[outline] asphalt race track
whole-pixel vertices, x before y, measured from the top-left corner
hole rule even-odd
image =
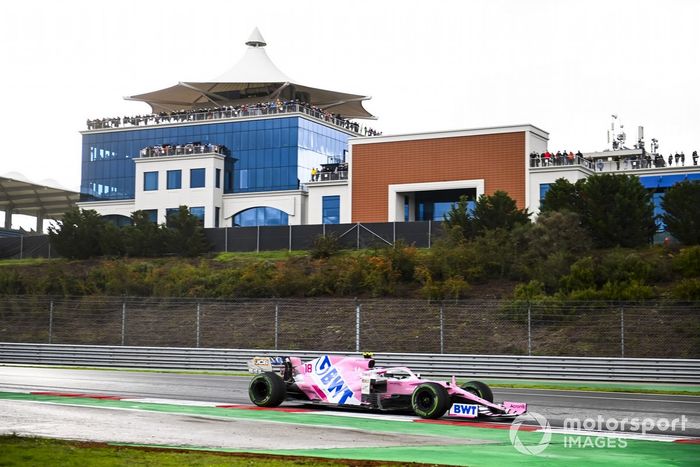
[[[375,458],[400,459],[403,454],[414,460],[442,461],[460,464],[463,456],[456,451],[449,458],[449,449],[505,449],[503,439],[485,432],[504,432],[507,441],[509,424],[479,423],[461,423],[464,428],[457,437],[449,431],[462,422],[438,421],[437,425],[429,423],[398,423],[417,420],[409,414],[378,414],[348,410],[329,409],[285,403],[282,411],[252,410],[247,393],[249,377],[103,370],[82,370],[9,366],[0,366],[0,435],[5,433],[136,444],[179,446],[193,446],[253,451],[315,455],[322,450],[327,457]],[[566,435],[564,419],[596,420],[653,419],[685,419],[673,428],[654,428],[641,437],[637,431],[619,426],[607,436],[614,438],[622,431],[629,433],[630,442],[675,446],[679,449],[694,449],[700,459],[700,396],[638,394],[628,393],[494,388],[495,399],[527,402],[529,412],[543,415],[554,430]],[[605,451],[616,455],[618,451],[605,450],[585,451],[579,448],[575,455],[583,455],[581,462],[593,461],[586,456]],[[674,442],[652,442],[654,435],[661,441],[676,436]],[[408,425],[426,427],[424,432],[408,429]],[[399,428],[386,429],[381,423],[395,423]],[[523,456],[508,445],[508,455]],[[649,448],[649,457],[659,452],[659,448]],[[558,447],[549,447],[547,452],[563,449],[560,442]],[[298,411],[307,421],[297,422]],[[221,407],[242,410],[230,410],[223,415]],[[73,402],[65,396],[78,396]],[[406,451],[423,449],[418,454]],[[615,465],[614,457],[605,459]],[[488,460],[479,465],[492,465]]]

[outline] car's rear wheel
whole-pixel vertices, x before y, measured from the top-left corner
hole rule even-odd
[[[256,405],[262,407],[277,407],[286,399],[286,386],[283,380],[278,374],[271,372],[265,372],[255,376],[251,381],[249,385],[249,396],[251,401]]]
[[[489,402],[493,402],[494,398],[492,391],[489,386],[482,382],[478,381],[470,381],[463,384],[460,388],[483,399]]]
[[[442,417],[449,407],[450,399],[448,392],[443,386],[435,383],[425,383],[416,387],[412,393],[411,402],[414,413],[422,418],[433,419]]]

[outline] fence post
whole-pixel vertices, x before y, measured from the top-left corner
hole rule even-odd
[[[256,252],[259,253],[260,249],[260,227],[258,224],[257,228],[256,241]]]
[[[439,314],[440,328],[440,353],[443,354],[444,352],[444,309],[443,304],[444,303],[440,302]]]
[[[278,351],[278,343],[279,321],[279,305],[276,301],[275,306],[274,328],[274,349]]]
[[[127,302],[123,301],[122,312],[121,334],[121,346],[125,346],[125,334],[126,314],[126,303]]]
[[[393,245],[395,249],[396,239],[396,223],[394,220],[393,225]]]
[[[22,235],[20,235],[20,256],[19,258],[20,260],[23,259],[23,240],[24,236]]]
[[[225,235],[225,252],[228,252],[228,227],[224,227]]]
[[[49,324],[48,339],[48,343],[52,345],[53,324],[53,316],[54,304],[53,300],[50,301],[49,316]]]
[[[527,320],[528,342],[528,356],[532,356],[532,344],[531,323],[531,305],[528,301],[527,316]]]
[[[289,228],[289,245],[288,249],[291,253],[292,249],[292,226],[290,223]]]
[[[200,304],[201,303],[197,302],[196,313],[196,347],[199,348],[200,346],[200,321],[201,313]]]
[[[356,249],[359,249],[360,245],[360,224],[358,221],[356,228],[357,229],[356,236]]]
[[[48,259],[51,259],[51,243],[49,239],[48,244]]]
[[[356,352],[360,352],[360,321],[361,305],[356,299],[356,310],[355,308],[356,316],[356,335],[355,350]],[[358,227],[358,231],[359,233],[359,229]]]
[[[621,357],[624,358],[625,356],[625,352],[624,331],[624,308],[622,305],[620,308],[620,332],[621,342],[620,340],[621,346]]]
[[[432,227],[431,220],[429,220],[428,223],[428,247],[430,250],[431,246],[431,241]]]

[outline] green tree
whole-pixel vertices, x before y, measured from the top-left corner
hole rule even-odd
[[[49,227],[49,238],[52,246],[60,255],[70,259],[85,259],[102,255],[103,251],[101,241],[106,223],[95,210],[82,210],[74,206],[66,212],[56,226]]]
[[[530,223],[529,215],[527,209],[518,209],[515,201],[506,192],[498,190],[492,195],[481,195],[477,201],[474,208],[473,217],[474,228],[479,235],[485,231],[499,229],[512,230],[515,226]]]
[[[462,195],[457,202],[453,204],[449,210],[444,216],[444,226],[449,232],[454,233],[464,239],[470,239],[474,237],[475,233],[473,219],[469,211],[469,199],[466,195]]]
[[[206,253],[210,247],[203,230],[200,219],[191,214],[187,206],[179,206],[178,210],[167,218],[167,237],[168,251],[180,256],[193,257]]]
[[[559,212],[567,210],[568,211],[581,214],[583,211],[581,204],[581,200],[580,191],[582,183],[586,183],[583,179],[576,182],[575,184],[564,178],[559,178],[552,184],[550,184],[549,188],[540,206],[540,212]]]
[[[696,181],[685,181],[676,184],[667,190],[662,201],[662,207],[665,212],[662,216],[662,219],[670,233],[677,239],[684,244],[689,245],[695,245],[700,244],[700,182]]]
[[[637,176],[607,174],[590,176],[580,187],[580,191],[583,210],[582,217],[583,225],[589,230],[595,246],[602,248],[619,246],[632,248],[649,244],[656,230],[653,211],[653,205],[650,194],[642,185]]]
[[[146,212],[141,210],[131,213],[132,225],[123,228],[124,236],[125,251],[127,255],[137,257],[155,257],[160,256],[165,252],[166,242],[166,234],[163,228],[151,220]]]

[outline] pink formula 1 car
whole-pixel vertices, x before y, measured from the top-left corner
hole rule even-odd
[[[373,359],[369,358],[325,355],[304,363],[297,357],[256,357],[248,363],[249,372],[256,373],[249,385],[249,397],[255,405],[263,407],[276,407],[286,400],[294,400],[338,406],[354,406],[385,411],[390,410],[411,410],[418,416],[431,419],[440,418],[447,412],[449,416],[468,418],[483,416],[503,418],[513,418],[526,412],[527,404],[518,402],[494,403],[492,391],[486,384],[474,380],[458,387],[453,376],[451,382],[441,382],[422,379],[407,367],[375,368]]]

